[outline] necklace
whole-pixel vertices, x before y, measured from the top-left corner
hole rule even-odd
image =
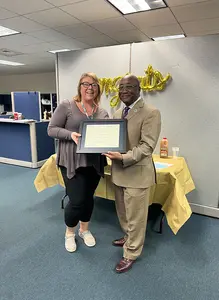
[[[81,105],[84,112],[88,119],[93,119],[94,118],[94,114],[95,106],[93,103],[92,108],[92,114],[89,116],[85,107],[83,101],[81,101]]]

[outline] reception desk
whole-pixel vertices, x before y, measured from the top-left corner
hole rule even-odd
[[[38,168],[54,153],[55,149],[54,140],[48,136],[47,132],[48,122],[37,122],[33,120],[15,120],[4,118],[0,118],[0,163],[4,163],[27,167],[34,168]]]

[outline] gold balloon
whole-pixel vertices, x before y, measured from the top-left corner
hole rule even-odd
[[[115,95],[110,99],[110,106],[112,107],[116,107],[119,103],[120,100],[118,95],[119,94]]]
[[[158,91],[164,90],[166,86],[166,84],[171,77],[172,76],[168,73],[165,77],[158,71],[153,69],[153,68],[150,64],[147,69],[144,70],[145,75],[143,76],[138,76],[138,81],[139,79],[141,89],[145,92]],[[104,91],[107,97],[113,95],[110,100],[110,106],[112,107],[116,107],[119,103],[120,100],[118,94],[118,86],[119,82],[123,76],[118,76],[114,78],[100,78],[99,81],[102,94]],[[126,75],[130,74],[131,73],[126,73]]]

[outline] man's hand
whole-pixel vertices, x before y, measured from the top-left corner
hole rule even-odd
[[[123,158],[122,159],[122,154],[118,152],[109,152],[102,154],[104,155],[112,160],[120,160],[120,162]]]

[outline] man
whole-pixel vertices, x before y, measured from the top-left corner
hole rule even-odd
[[[161,121],[160,112],[150,105],[146,104],[140,96],[140,84],[137,77],[132,75],[128,75],[121,79],[119,86],[119,98],[125,105],[125,109],[119,109],[114,115],[115,119],[123,118],[127,118],[127,153],[123,154],[116,152],[109,152],[105,155],[112,160],[112,181],[115,186],[116,209],[121,226],[125,234],[123,238],[113,241],[113,245],[123,247],[123,257],[120,262],[116,265],[116,272],[121,273],[128,271],[132,266],[134,262],[140,255],[143,248],[145,237],[149,200],[149,187],[156,183],[156,173],[152,157],[153,151],[157,143],[159,137],[161,126]]]

